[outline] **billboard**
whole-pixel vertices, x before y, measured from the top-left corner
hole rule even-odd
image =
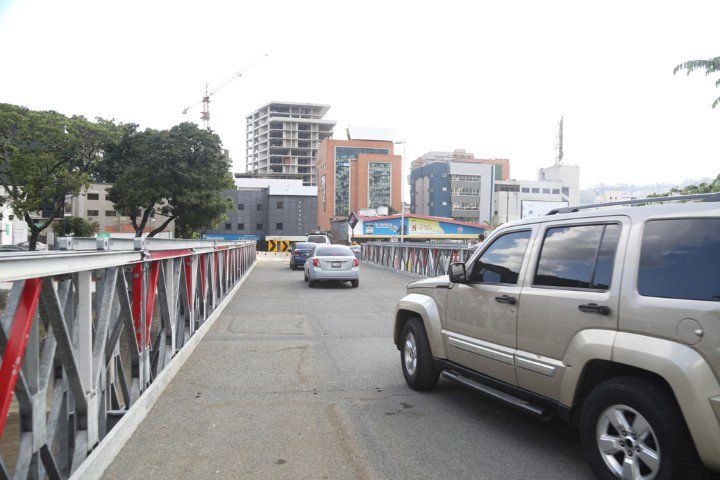
[[[549,201],[527,200],[521,200],[521,218],[529,218],[538,217],[543,215],[552,209],[565,207],[569,206],[567,201]]]

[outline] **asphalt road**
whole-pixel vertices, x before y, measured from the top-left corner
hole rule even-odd
[[[301,271],[290,271],[285,262],[262,262],[257,267],[106,472],[105,479],[197,478],[288,479],[576,479],[593,478],[581,455],[577,434],[560,420],[542,421],[441,379],[436,391],[421,394],[405,386],[398,352],[391,339],[394,306],[410,277],[364,265],[361,269],[360,288],[354,289],[347,283],[308,288]]]

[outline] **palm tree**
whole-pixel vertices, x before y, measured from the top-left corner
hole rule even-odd
[[[681,70],[687,70],[687,75],[696,70],[705,70],[705,76],[709,75],[713,73],[720,73],[720,57],[716,57],[706,60],[694,60],[688,61],[676,66],[673,71],[674,74]],[[714,108],[720,104],[720,97],[717,97],[712,104],[712,108]],[[720,78],[715,83],[716,87],[720,88]]]

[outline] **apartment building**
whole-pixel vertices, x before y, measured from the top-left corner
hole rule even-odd
[[[332,137],[335,121],[323,118],[331,106],[311,103],[271,102],[247,116],[246,137],[246,172],[264,176],[279,174],[293,174],[301,176],[304,186],[316,185],[316,155],[321,141]]]

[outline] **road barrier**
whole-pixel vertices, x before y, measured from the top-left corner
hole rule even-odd
[[[0,288],[10,286],[4,308],[0,309],[0,447],[15,443],[15,448],[0,450],[12,452],[13,470],[0,456],[0,478],[67,478],[75,471],[132,406],[140,400],[153,382],[190,340],[256,262],[255,242],[227,242],[154,239],[85,239],[61,238],[61,251],[0,253]],[[17,401],[11,433],[7,421],[13,398]]]
[[[467,244],[446,244],[403,242],[369,242],[362,245],[361,259],[368,263],[402,272],[428,277],[433,277],[446,274],[450,263],[457,262],[465,262],[474,251],[468,248]]]

